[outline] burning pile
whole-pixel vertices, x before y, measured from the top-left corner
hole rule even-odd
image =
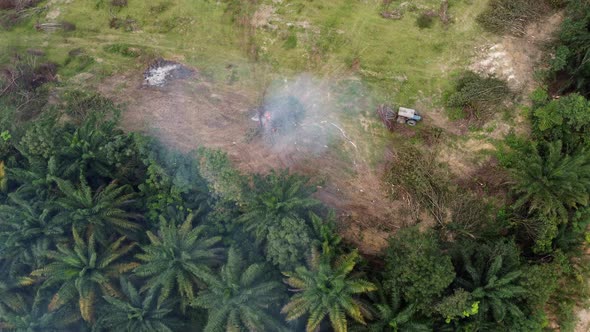
[[[305,116],[305,108],[298,99],[292,96],[288,96],[284,98],[275,98],[269,101],[264,105],[257,108],[256,110],[256,114],[252,119],[259,122],[260,125],[265,131],[274,133],[281,132],[286,133],[292,131],[301,124]]]
[[[195,70],[189,68],[179,63],[162,59],[158,59],[148,67],[148,68],[144,73],[144,85],[159,87],[165,86],[170,81],[181,79],[186,79],[193,76],[195,74]]]

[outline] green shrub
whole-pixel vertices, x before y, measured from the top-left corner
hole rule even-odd
[[[430,28],[432,27],[435,21],[434,18],[435,17],[431,11],[427,11],[429,12],[424,12],[419,15],[416,21],[416,25],[421,29]]]
[[[283,46],[287,50],[296,48],[297,46],[297,41],[298,43],[297,37],[295,33],[291,33],[287,38],[284,43]]]

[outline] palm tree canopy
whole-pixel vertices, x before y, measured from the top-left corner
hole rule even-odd
[[[244,197],[244,214],[238,219],[247,225],[247,229],[253,233],[259,242],[265,241],[268,232],[268,228],[273,225],[278,221],[286,217],[297,219],[307,215],[308,209],[319,204],[319,202],[310,196],[314,189],[307,185],[308,179],[304,177],[290,174],[287,170],[279,173],[273,171],[265,176],[255,175],[253,179],[253,186],[250,193]]]
[[[526,290],[521,284],[521,277],[523,272],[520,267],[521,266],[516,245],[512,242],[499,241],[497,243],[467,246],[461,251],[459,260],[457,264],[459,268],[456,284],[460,287],[470,292],[471,299],[479,302],[479,312],[477,316],[480,321],[486,321],[486,315],[490,315],[496,323],[503,322],[508,315],[521,319],[524,315],[517,303],[526,295]]]
[[[78,297],[81,316],[87,321],[92,321],[94,316],[94,303],[98,292],[116,297],[118,293],[112,283],[112,279],[135,268],[138,264],[134,262],[125,262],[115,263],[133,248],[135,244],[124,244],[125,237],[120,238],[102,250],[97,250],[97,244],[92,233],[87,244],[74,228],[72,232],[75,242],[74,248],[70,248],[64,245],[58,245],[57,252],[49,252],[49,256],[53,261],[44,267],[31,272],[31,276],[43,278],[43,287],[47,288],[55,286],[59,287],[50,304],[50,308],[58,308]]]
[[[590,196],[590,154],[583,151],[572,156],[562,153],[562,141],[555,141],[542,146],[533,145],[531,153],[527,153],[526,157],[518,158],[512,168],[512,172],[518,181],[514,188],[521,195],[515,206],[529,206],[529,212],[539,212],[549,217],[558,217],[563,220],[567,219],[568,209],[588,205]]]
[[[340,332],[347,331],[347,325],[346,314],[361,324],[365,324],[365,317],[371,317],[368,307],[358,299],[359,295],[376,290],[376,285],[352,275],[350,275],[356,264],[359,254],[355,251],[349,254],[341,256],[331,263],[331,257],[324,255],[320,256],[317,251],[313,251],[309,269],[305,267],[298,267],[295,272],[283,273],[288,277],[285,281],[295,293],[288,304],[283,307],[282,312],[287,314],[287,320],[294,320],[306,314],[309,314],[306,331],[311,332],[318,328],[327,315],[335,331]]]
[[[86,229],[91,228],[98,240],[104,243],[107,239],[108,235],[112,229],[122,235],[131,235],[141,227],[131,220],[140,218],[138,214],[128,212],[129,205],[133,203],[134,194],[130,193],[125,193],[127,186],[118,186],[116,182],[112,182],[108,185],[100,188],[94,192],[85,182],[81,182],[79,186],[75,187],[71,182],[59,179],[54,179],[64,196],[56,201],[61,211],[56,217],[60,223],[72,224],[79,231]]]
[[[178,226],[162,221],[157,235],[151,232],[147,233],[151,244],[142,247],[143,253],[137,255],[136,257],[145,263],[134,270],[135,275],[149,278],[141,291],[160,286],[162,290],[158,302],[161,303],[168,298],[173,290],[177,291],[181,298],[182,308],[195,298],[195,287],[200,287],[217,282],[211,267],[219,262],[223,253],[223,249],[215,246],[221,241],[221,237],[203,238],[204,226],[191,227],[193,216],[189,214],[184,223]]]
[[[8,194],[9,201],[8,204],[0,205],[0,257],[9,263],[11,274],[22,272],[22,265],[36,264],[31,262],[31,258],[36,257],[40,258],[42,256],[35,255],[35,249],[40,247],[51,248],[57,243],[65,239],[65,233],[63,227],[57,224],[50,209],[45,206],[50,205],[46,202],[30,202],[23,199],[15,193]],[[26,273],[30,273],[29,269]],[[32,266],[36,268],[39,266]]]
[[[177,330],[180,326],[180,322],[170,316],[174,309],[174,303],[171,301],[165,301],[158,306],[157,301],[159,288],[151,289],[142,295],[127,278],[121,277],[120,282],[122,292],[126,300],[107,295],[103,297],[107,303],[101,309],[100,316],[93,327],[93,331],[121,331],[154,332],[171,332]]]
[[[209,318],[204,332],[243,331],[281,331],[285,329],[277,319],[268,313],[275,303],[280,302],[283,296],[283,287],[279,282],[271,281],[264,264],[253,264],[245,267],[244,261],[235,249],[231,248],[228,253],[227,263],[221,269],[219,277],[220,283],[211,285],[208,289],[201,291],[197,297],[191,304],[209,310]]]
[[[66,305],[57,309],[49,310],[47,302],[47,295],[41,290],[37,290],[33,298],[27,301],[22,307],[16,308],[9,308],[0,306],[0,330],[6,329],[11,331],[24,332],[55,332],[80,331],[81,327],[76,323],[80,321],[80,316],[79,311],[75,309],[73,305]]]

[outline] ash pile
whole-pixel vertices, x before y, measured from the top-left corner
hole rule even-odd
[[[144,73],[144,86],[157,87],[163,87],[172,81],[186,79],[190,78],[196,75],[196,71],[177,62],[166,60],[161,58],[154,61],[147,69]]]

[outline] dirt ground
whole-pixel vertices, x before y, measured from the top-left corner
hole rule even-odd
[[[237,167],[244,172],[265,172],[273,168],[289,168],[294,171],[301,172],[323,183],[316,194],[319,199],[337,211],[340,221],[339,226],[344,237],[366,254],[377,254],[386,246],[388,236],[402,225],[410,222],[399,209],[401,202],[392,202],[382,185],[383,168],[371,167],[356,152],[360,148],[357,133],[348,133],[329,115],[321,119],[315,119],[312,115],[309,125],[315,125],[331,132],[331,139],[318,148],[317,143],[304,137],[281,145],[279,150],[260,136],[251,137],[259,124],[251,119],[255,112],[256,98],[254,94],[236,87],[209,83],[198,78],[173,82],[163,88],[143,87],[141,73],[136,72],[110,77],[100,84],[98,91],[127,106],[122,115],[122,126],[127,130],[143,132],[160,138],[165,144],[188,153],[200,146],[224,150]]]
[[[545,46],[550,42],[563,19],[563,12],[558,12],[527,26],[525,35],[521,37],[506,36],[494,43],[489,43],[478,47],[475,51],[477,55],[470,69],[474,71],[486,74],[492,74],[507,81],[513,90],[522,92],[525,97],[536,88],[537,84],[534,77],[535,71],[541,69],[539,66],[542,62],[543,58],[546,53]]]

